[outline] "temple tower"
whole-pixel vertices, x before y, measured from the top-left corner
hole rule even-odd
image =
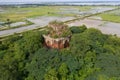
[[[49,22],[48,29],[49,31],[47,35],[43,35],[44,39],[45,46],[49,48],[53,48],[60,49],[64,48],[69,47],[69,44],[71,36],[71,32],[68,27],[68,26],[61,22],[54,21],[50,23]]]

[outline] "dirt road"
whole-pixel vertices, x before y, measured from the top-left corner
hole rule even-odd
[[[115,34],[120,37],[120,23],[109,22],[105,21],[98,20],[88,19],[83,19],[85,20],[80,20],[67,24],[70,26],[78,26],[83,25],[83,24],[87,26],[87,28],[95,28],[101,30],[101,32],[105,34],[109,34],[114,35]]]

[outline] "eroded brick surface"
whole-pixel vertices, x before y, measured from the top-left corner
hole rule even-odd
[[[53,48],[60,49],[64,48],[69,47],[69,43],[70,39],[69,37],[63,38],[59,38],[55,39],[50,37],[50,36],[43,35],[45,41],[45,45],[49,48]]]

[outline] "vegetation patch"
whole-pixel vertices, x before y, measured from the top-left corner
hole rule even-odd
[[[5,30],[12,29],[16,28],[23,27],[30,25],[34,24],[33,23],[27,20],[26,19],[23,23],[25,24],[20,24],[16,26],[12,25],[15,24],[10,21],[11,22],[6,21],[3,25],[2,23],[2,27],[0,27],[0,31]],[[17,22],[16,21],[16,23],[17,23]],[[19,22],[18,21],[18,23],[19,23]]]
[[[120,78],[119,76],[120,72],[120,44],[120,38],[116,37],[117,36],[105,35],[100,32],[100,31],[93,28],[87,29],[83,29],[85,30],[80,29],[78,29],[83,31],[76,31],[77,29],[72,28],[70,29],[74,32],[73,33],[70,43],[70,47],[65,49],[58,50],[56,49],[50,49],[44,48],[43,43],[44,40],[42,36],[44,34],[46,34],[46,31],[31,31],[25,32],[20,35],[13,35],[8,37],[4,40],[0,41],[0,79],[3,80],[102,80],[119,80]],[[76,27],[79,28],[81,27]]]
[[[108,21],[120,23],[120,14],[119,16],[120,12],[120,9],[113,11],[100,14],[97,16],[100,16],[103,20]]]
[[[26,20],[26,18],[36,17],[41,16],[75,16],[79,14],[77,13],[78,14],[72,13],[70,13],[70,12],[66,14],[60,14],[60,12],[64,12],[63,13],[67,11],[72,8],[73,9],[72,11],[73,13],[76,9],[78,12],[90,10],[92,8],[94,8],[94,6],[35,6],[37,7],[33,6],[29,6],[31,7],[1,7],[4,9],[4,13],[0,13],[0,21],[4,21],[4,22],[8,19],[9,19],[13,22],[22,21]]]
[[[50,22],[48,28],[49,31],[48,34],[49,35],[53,38],[60,38],[67,37],[72,34],[71,33],[71,32],[67,25],[66,26],[63,22],[53,21],[54,22]]]

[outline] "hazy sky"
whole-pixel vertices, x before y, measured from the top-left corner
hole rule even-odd
[[[56,1],[54,2],[58,1],[57,2],[61,1],[59,2],[66,1],[120,1],[118,0],[0,0],[0,2],[39,2],[37,1],[42,2],[53,2]]]

